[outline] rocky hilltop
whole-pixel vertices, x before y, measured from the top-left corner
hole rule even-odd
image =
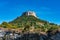
[[[18,25],[19,23],[20,27],[27,25],[32,26],[38,26],[36,25],[41,26],[45,26],[43,25],[48,23],[48,22],[44,20],[37,18],[36,14],[34,13],[36,12],[30,11],[26,11],[28,12],[23,12],[21,16],[19,17],[18,17],[12,21],[8,23],[15,25],[15,24]]]

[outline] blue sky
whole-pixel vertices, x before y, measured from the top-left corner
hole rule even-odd
[[[60,24],[60,0],[0,0],[0,23],[2,23],[4,21],[8,22],[13,20],[17,17],[22,15],[22,13],[29,10],[34,11],[35,11],[37,16],[41,19],[46,20],[50,22],[57,23],[55,24]]]

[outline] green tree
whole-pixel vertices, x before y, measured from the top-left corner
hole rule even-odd
[[[4,22],[1,24],[3,28],[7,28],[8,24],[7,22]]]
[[[3,28],[11,28],[12,25],[7,23],[8,22],[4,22],[1,24]]]

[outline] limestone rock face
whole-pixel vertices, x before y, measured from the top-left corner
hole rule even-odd
[[[23,15],[30,16],[35,16],[36,18],[36,13],[33,11],[28,11],[23,13],[25,14]]]

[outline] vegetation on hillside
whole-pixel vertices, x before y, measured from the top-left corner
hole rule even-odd
[[[58,30],[60,28],[57,24],[51,23],[48,22],[40,19],[33,16],[28,16],[25,15],[18,17],[12,21],[8,23],[7,22],[3,22],[0,26],[0,27],[7,28],[15,29],[20,28],[24,28],[23,31],[26,30],[32,30],[33,26],[35,31],[36,30],[37,32],[37,30],[41,31],[46,32],[49,30]],[[26,25],[27,25],[27,26],[26,27]]]

